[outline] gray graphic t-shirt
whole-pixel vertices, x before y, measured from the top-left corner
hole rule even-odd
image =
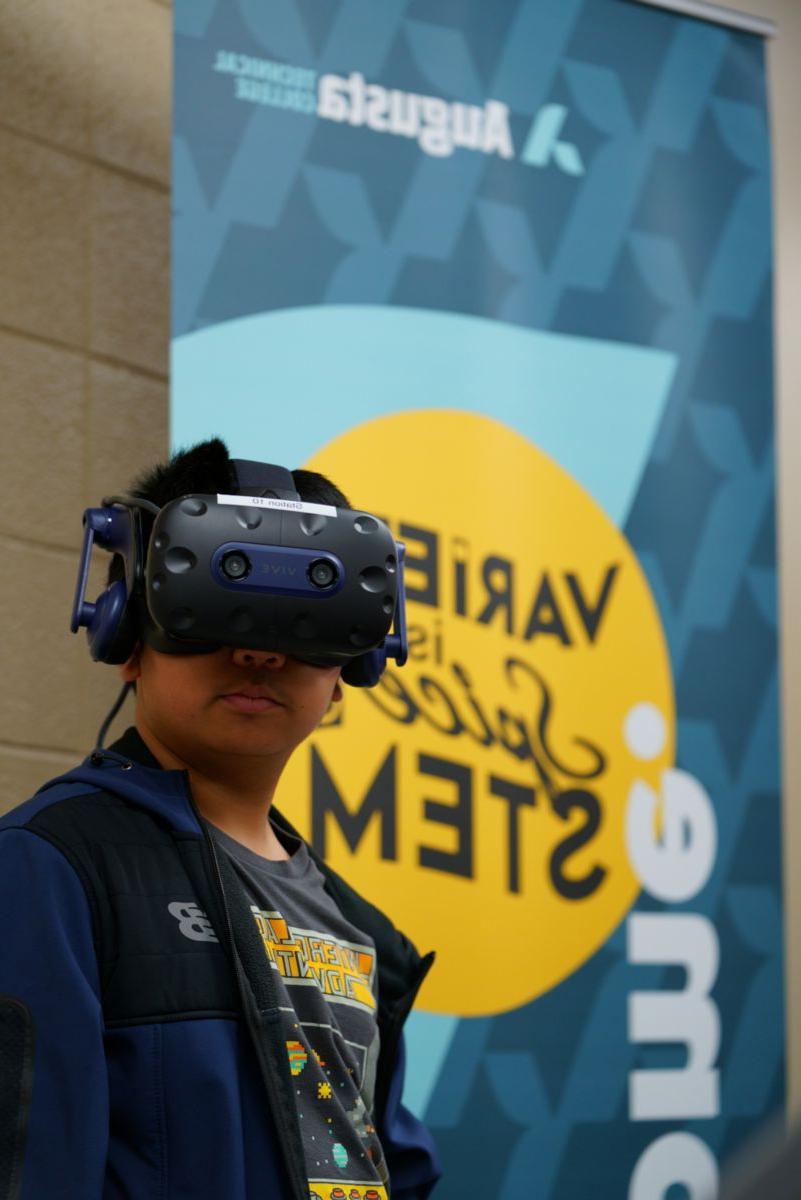
[[[284,1033],[304,1146],[311,1200],[387,1200],[389,1193],[387,1171],[372,1117],[378,1049],[376,959],[374,941],[344,918],[324,888],[323,877],[302,842],[274,830],[291,855],[288,860],[274,861],[263,858],[209,823],[217,847],[229,857],[243,885],[268,958],[277,975],[284,1020]]]

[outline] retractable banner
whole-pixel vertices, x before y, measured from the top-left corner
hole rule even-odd
[[[324,471],[358,506],[383,516],[406,546],[411,658],[372,689],[357,689],[290,761],[277,802],[337,869],[437,960],[408,1023],[406,1103],[432,1128],[445,1166],[441,1200],[637,1198],[714,1195],[722,1161],[785,1100],[773,431],[770,167],[763,42],[756,36],[625,0],[175,0],[173,445],[221,434],[235,455]],[[364,1200],[345,1163],[330,1159],[318,1194]]]

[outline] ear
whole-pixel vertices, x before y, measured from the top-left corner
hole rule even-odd
[[[134,651],[128,660],[119,667],[119,674],[124,683],[135,683],[141,674],[141,648],[138,644]]]
[[[338,678],[331,698],[332,702],[340,702],[343,698],[343,688],[341,678]]]

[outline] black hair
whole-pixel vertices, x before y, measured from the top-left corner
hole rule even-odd
[[[236,472],[223,439],[215,437],[192,447],[175,453],[167,462],[148,469],[137,477],[130,489],[132,493],[161,507],[182,495],[193,494],[233,493],[236,489]],[[325,503],[336,507],[351,508],[350,503],[340,489],[322,474],[304,469],[297,469],[291,472],[296,488],[302,500],[313,503]]]
[[[227,446],[222,439],[215,437],[173,454],[168,461],[149,468],[135,478],[128,493],[162,507],[180,496],[191,494],[231,494],[236,492],[237,483],[236,474]],[[301,499],[310,503],[319,503],[341,508],[352,508],[350,502],[341,490],[325,476],[320,473],[299,468],[292,471],[295,487]],[[108,582],[124,578],[123,559],[118,555],[114,555],[109,565]],[[145,532],[149,532],[150,520],[145,520]]]

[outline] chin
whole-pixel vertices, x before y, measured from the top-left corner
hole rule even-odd
[[[261,735],[257,728],[239,730],[234,733],[215,739],[215,749],[221,753],[239,756],[265,757],[289,752],[294,749],[294,745],[289,745],[282,739]]]

